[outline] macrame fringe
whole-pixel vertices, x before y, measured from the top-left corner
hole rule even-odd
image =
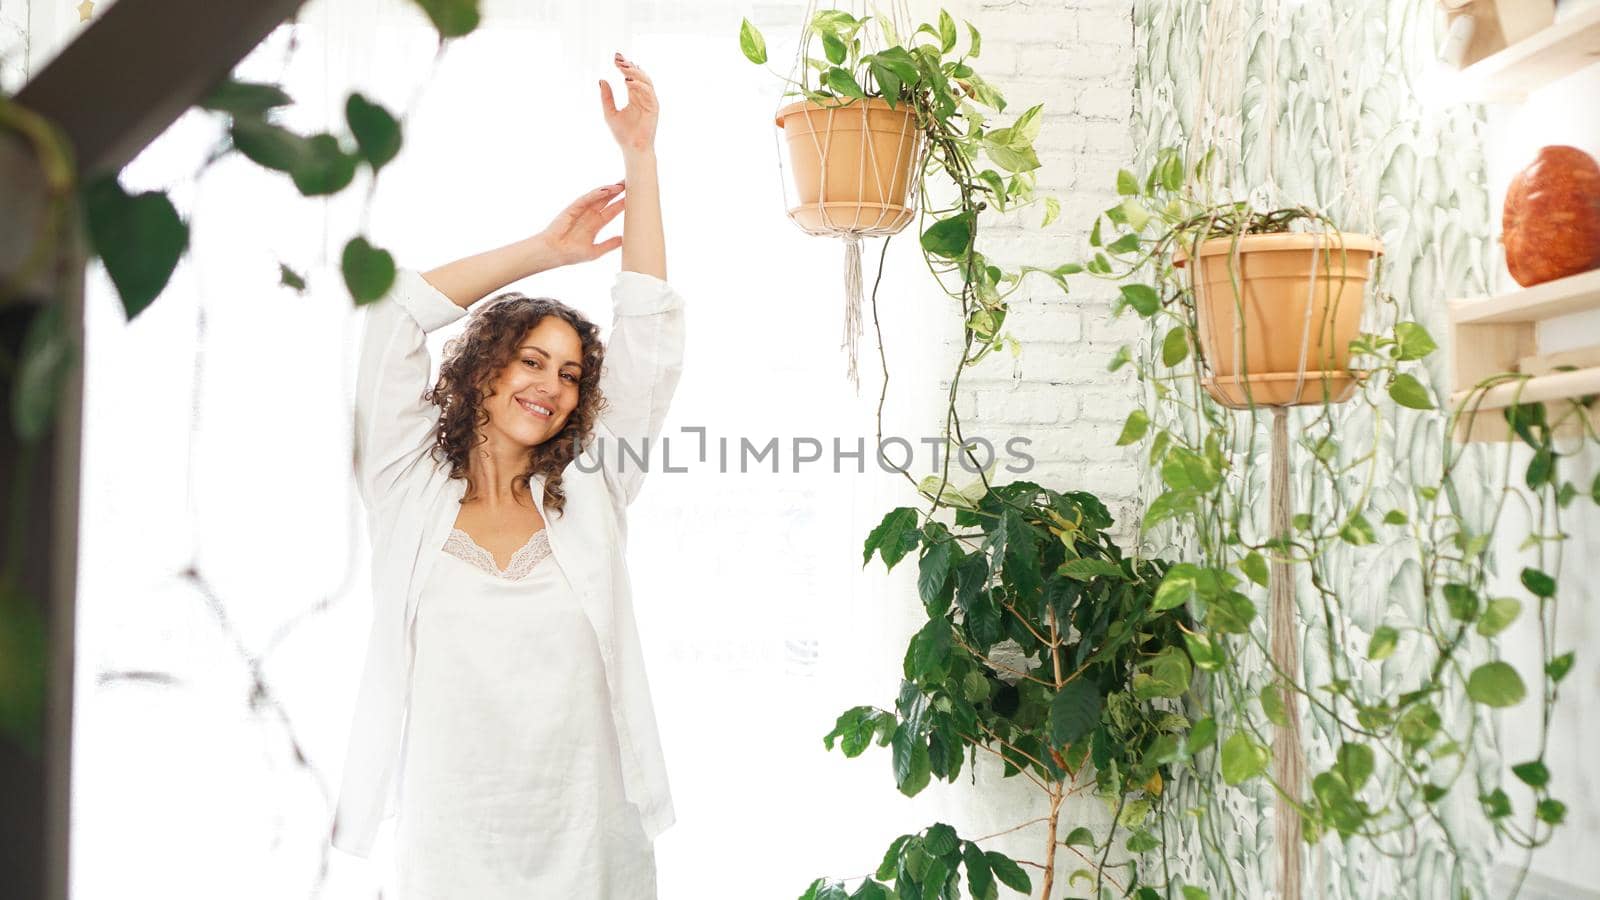
[[[863,328],[861,311],[862,295],[861,240],[859,235],[847,233],[842,236],[845,244],[844,271],[845,295],[845,314],[841,349],[848,351],[848,377],[853,387],[859,390],[858,355],[858,342]]]
[[[1275,837],[1279,858],[1279,897],[1285,900],[1299,900],[1302,889],[1302,821],[1293,803],[1300,798],[1306,764],[1300,736],[1297,695],[1282,682],[1279,687],[1286,723],[1278,727],[1273,749],[1274,778],[1282,789],[1275,802]],[[1295,585],[1291,567],[1281,549],[1274,554],[1270,574],[1270,650],[1275,667],[1290,679],[1298,679],[1300,670],[1296,631]],[[1270,484],[1270,511],[1273,536],[1286,542],[1291,534],[1288,425],[1286,408],[1274,407]]]

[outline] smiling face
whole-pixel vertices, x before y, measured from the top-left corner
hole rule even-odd
[[[583,349],[580,337],[572,325],[557,316],[547,315],[519,341],[512,360],[499,372],[482,404],[489,420],[483,429],[497,431],[519,444],[530,447],[543,443],[561,431],[580,400],[579,384],[583,373]]]

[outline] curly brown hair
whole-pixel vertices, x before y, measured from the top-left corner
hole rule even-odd
[[[431,451],[437,460],[450,463],[449,477],[467,480],[471,449],[487,440],[478,430],[490,420],[482,405],[499,373],[517,357],[517,348],[523,338],[547,316],[556,316],[572,326],[582,342],[581,374],[578,384],[579,402],[559,433],[528,450],[528,467],[514,484],[529,489],[534,474],[545,474],[544,505],[560,514],[565,502],[561,475],[581,447],[587,447],[604,400],[599,385],[605,350],[598,327],[573,308],[547,297],[532,298],[517,292],[506,292],[484,301],[472,311],[465,331],[445,344],[439,380],[423,397],[441,408]],[[473,498],[470,482],[464,502]]]

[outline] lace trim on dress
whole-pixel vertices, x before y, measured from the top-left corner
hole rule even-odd
[[[523,546],[514,553],[505,569],[501,570],[490,552],[479,545],[464,531],[453,527],[443,548],[448,553],[495,576],[512,580],[522,578],[532,571],[537,564],[550,555],[551,551],[545,528],[536,531]]]

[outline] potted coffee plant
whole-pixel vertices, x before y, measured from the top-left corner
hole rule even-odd
[[[1034,826],[1042,850],[1042,896],[1053,897],[1057,850],[1076,854],[1086,871],[1121,890],[1135,883],[1104,871],[1108,859],[1086,827],[1062,827],[1062,804],[1073,796],[1097,796],[1112,810],[1113,830],[1126,833],[1126,847],[1134,853],[1156,845],[1148,825],[1172,775],[1169,764],[1209,745],[1217,733],[1212,721],[1191,721],[1178,701],[1189,689],[1193,667],[1182,637],[1195,626],[1183,609],[1156,594],[1168,566],[1159,560],[1127,558],[1106,533],[1113,521],[1103,504],[1089,492],[1057,492],[1026,481],[948,493],[953,526],[903,507],[888,514],[864,542],[864,563],[876,555],[890,568],[917,551],[918,591],[928,619],[905,648],[903,681],[893,710],[861,705],[843,712],[823,743],[855,758],[875,743],[889,748],[895,784],[910,797],[938,778],[955,782],[966,755],[987,754],[1001,761],[1006,777],[1022,777],[1039,789],[1048,807],[1047,816],[1020,823],[1013,831]],[[1019,862],[937,823],[891,842],[877,871],[850,890],[843,881],[821,878],[811,884],[802,899],[959,897],[963,879],[972,898],[997,898],[999,884],[1029,894],[1034,882]]]

